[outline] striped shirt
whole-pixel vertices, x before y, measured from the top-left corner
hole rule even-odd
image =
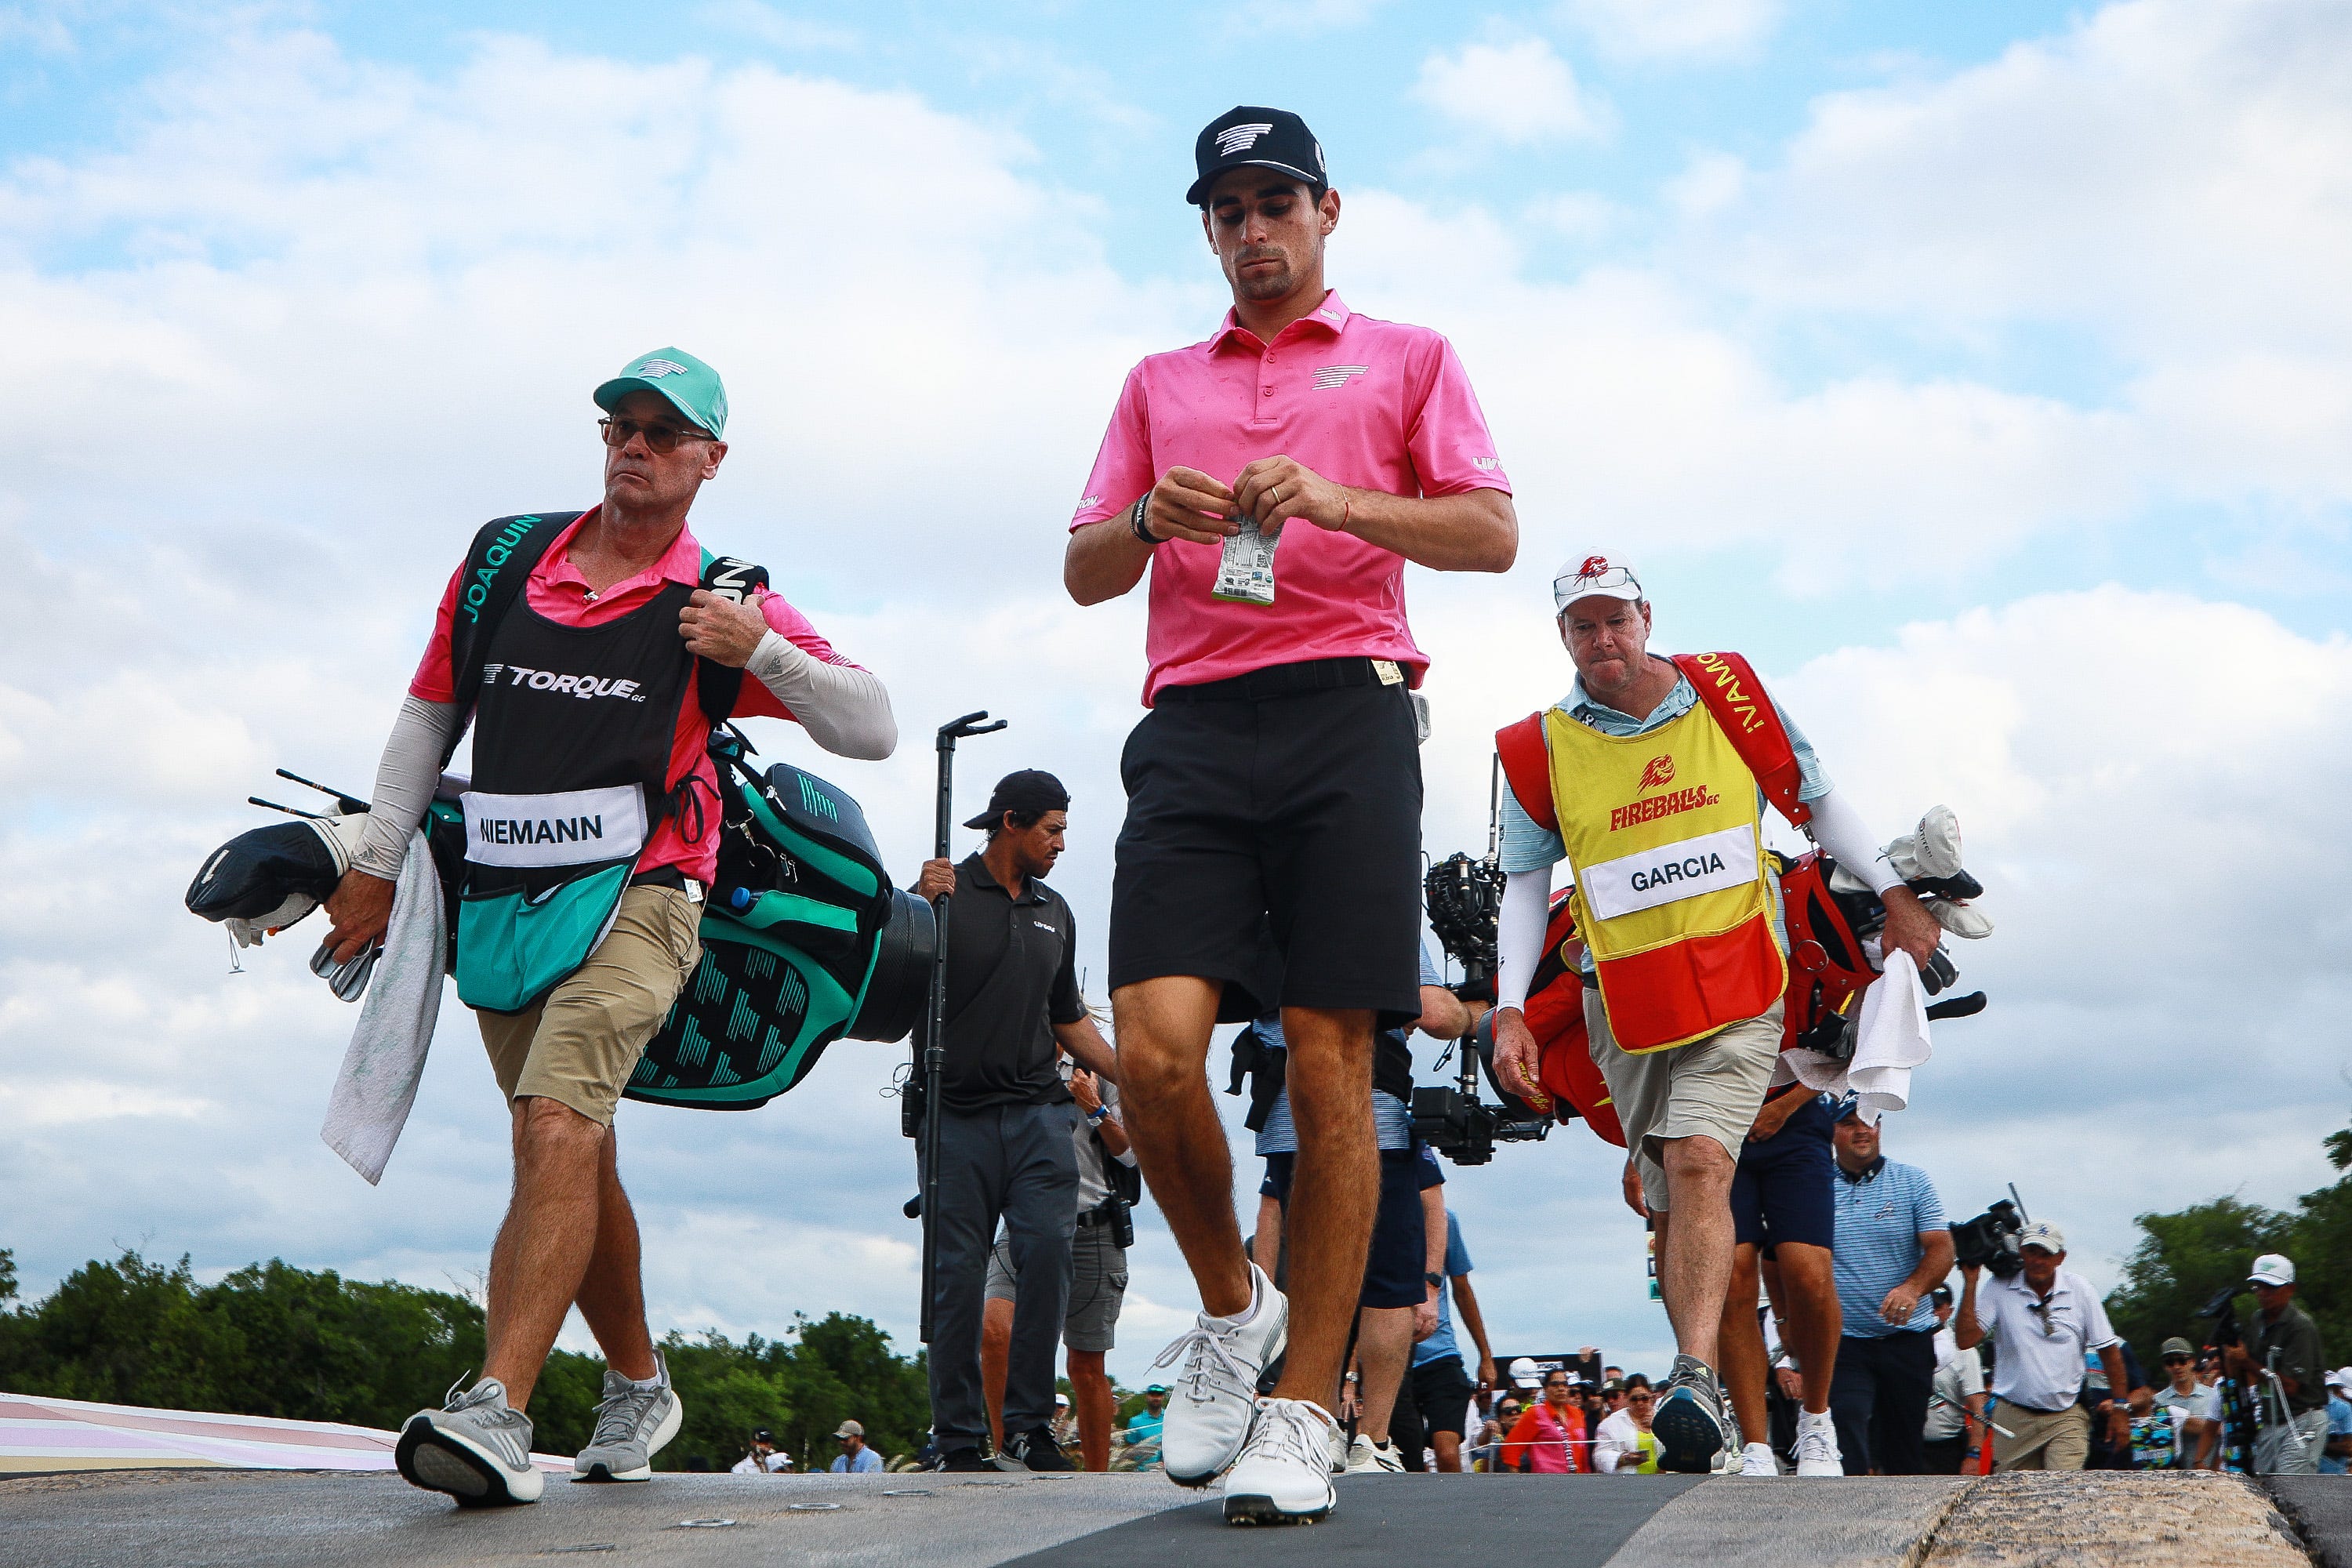
[[[1870,1338],[1934,1329],[1933,1305],[1925,1293],[1907,1322],[1898,1326],[1885,1321],[1880,1310],[1887,1293],[1911,1275],[1923,1258],[1920,1233],[1949,1229],[1944,1209],[1928,1176],[1917,1167],[1885,1159],[1858,1180],[1840,1168],[1833,1178],[1835,1201],[1834,1273],[1847,1337]]]

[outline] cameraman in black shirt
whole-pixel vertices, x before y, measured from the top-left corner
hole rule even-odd
[[[929,1371],[933,1422],[942,1470],[989,1469],[980,1449],[990,1429],[982,1374],[982,1302],[992,1243],[1002,1218],[1019,1284],[1007,1365],[999,1468],[1045,1470],[1072,1468],[1053,1436],[1055,1355],[1070,1289],[1077,1180],[1073,1138],[1076,1110],[1057,1068],[1057,1044],[1080,1066],[1115,1083],[1117,1059],[1087,1012],[1074,978],[1075,921],[1066,902],[1040,880],[1064,849],[1069,796],[1052,773],[1024,769],[998,782],[987,811],[964,825],[988,833],[984,847],[958,863],[927,861],[915,891],[926,899],[952,894],[947,948],[938,1183],[932,1184],[937,1251]]]

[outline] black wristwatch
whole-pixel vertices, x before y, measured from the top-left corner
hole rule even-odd
[[[1424,1275],[1425,1283],[1432,1289],[1442,1289],[1445,1279],[1442,1273],[1435,1271],[1426,1271]]]

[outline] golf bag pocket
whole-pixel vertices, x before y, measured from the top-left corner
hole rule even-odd
[[[466,835],[466,879],[457,917],[457,973],[460,999],[472,1007],[500,1013],[525,1012],[583,963],[610,930],[648,831],[643,791],[625,785],[528,795],[468,792],[463,798]]]

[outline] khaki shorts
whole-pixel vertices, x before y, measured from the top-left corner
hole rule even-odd
[[[537,1006],[520,1014],[476,1013],[498,1084],[509,1103],[524,1096],[550,1097],[601,1125],[610,1126],[619,1099],[647,1042],[662,1025],[699,960],[699,907],[680,889],[640,885],[625,889],[613,928],[581,967],[566,978]]]
[[[1613,1040],[1599,991],[1587,986],[1583,1001],[1591,1058],[1602,1073],[1639,1172],[1646,1205],[1654,1213],[1671,1210],[1660,1148],[1664,1141],[1698,1135],[1713,1137],[1735,1162],[1760,1109],[1777,1062],[1782,1034],[1783,1004],[1776,1000],[1765,1014],[1679,1047],[1636,1054],[1625,1052]]]
[[[1129,1281],[1127,1253],[1116,1246],[1110,1225],[1099,1224],[1074,1229],[1072,1240],[1073,1273],[1062,1338],[1068,1350],[1083,1352],[1107,1352],[1115,1347],[1115,1330]],[[1017,1301],[1018,1271],[1013,1264],[1011,1242],[1001,1235],[992,1252],[985,1289],[988,1300]]]
[[[1993,1436],[1995,1468],[2003,1471],[2021,1469],[2082,1470],[2087,1458],[2090,1413],[2079,1405],[2047,1413],[2003,1402],[1991,1410],[1990,1419],[1997,1424]]]

